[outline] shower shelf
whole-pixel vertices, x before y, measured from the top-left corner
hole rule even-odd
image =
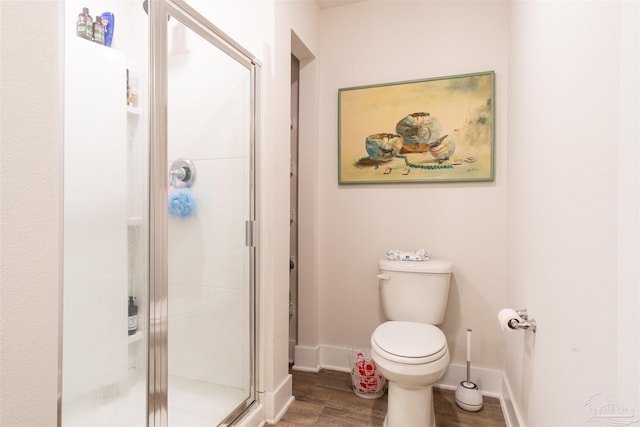
[[[143,220],[142,219],[141,217],[130,217],[127,222],[129,226],[137,226],[142,225]]]
[[[127,111],[129,114],[136,115],[140,115],[140,109],[137,107],[127,106]]]
[[[138,331],[132,335],[128,336],[128,342],[129,344],[134,343],[141,340],[143,337],[143,333],[140,331]]]

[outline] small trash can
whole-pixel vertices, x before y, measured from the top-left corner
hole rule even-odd
[[[378,371],[369,350],[351,349],[350,354],[352,387],[355,394],[363,398],[374,399],[380,397],[384,394],[384,387],[386,383],[386,379]]]

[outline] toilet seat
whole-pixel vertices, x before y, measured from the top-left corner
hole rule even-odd
[[[372,346],[379,355],[393,362],[415,365],[429,363],[439,359],[447,353],[446,337],[440,329],[433,325],[402,321],[388,321],[378,326],[372,335]]]

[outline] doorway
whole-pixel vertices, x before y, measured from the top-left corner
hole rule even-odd
[[[299,184],[298,179],[298,171],[299,133],[298,129],[299,117],[299,88],[300,62],[292,53],[291,58],[291,111],[290,134],[290,227],[289,300],[289,363],[294,364],[295,345],[297,345],[298,333],[298,188]]]

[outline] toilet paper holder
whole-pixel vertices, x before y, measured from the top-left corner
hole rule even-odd
[[[508,327],[512,329],[518,329],[529,330],[536,333],[537,325],[535,319],[529,319],[528,313],[526,309],[522,309],[520,310],[516,310],[516,314],[523,320],[513,319],[508,320]]]

